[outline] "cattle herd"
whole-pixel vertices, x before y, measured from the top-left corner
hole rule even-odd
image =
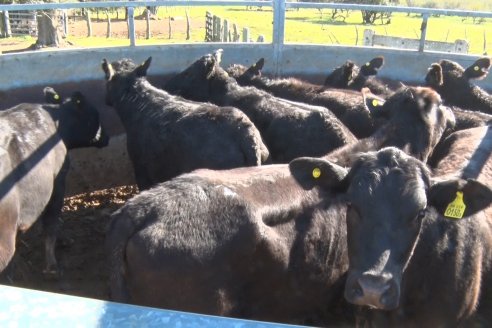
[[[492,96],[471,81],[487,77],[492,59],[481,57],[467,68],[447,59],[431,64],[421,86],[392,85],[376,77],[385,60],[378,56],[360,67],[350,60],[332,71],[321,86],[294,77],[278,78],[262,75],[263,59],[248,67],[236,64],[221,68],[222,49],[205,55],[161,85],[153,85],[146,79],[151,57],[139,65],[128,59],[102,60],[102,75],[106,82],[106,103],[114,108],[126,130],[128,151],[140,192],[113,213],[106,231],[105,253],[109,272],[109,298],[119,302],[231,317],[320,326],[415,327],[491,326],[492,322],[492,131]],[[76,90],[69,99],[62,99],[53,88],[45,87],[45,104],[23,103],[0,112],[0,272],[10,274],[18,230],[24,231],[39,219],[45,235],[45,276],[60,277],[55,251],[69,160],[66,152],[71,148],[108,145],[108,137],[99,121],[98,111]]]

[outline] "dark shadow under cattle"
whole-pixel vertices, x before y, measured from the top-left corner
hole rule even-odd
[[[102,66],[106,76],[107,102],[116,109],[127,132],[127,146],[129,155],[134,167],[136,180],[140,190],[148,188],[156,183],[170,179],[180,174],[199,168],[226,169],[236,167],[260,165],[269,159],[269,151],[263,143],[259,132],[247,116],[234,107],[219,107],[213,104],[192,102],[153,87],[145,78],[152,58],[150,58],[141,65],[135,65],[129,58],[110,63],[104,60]]]
[[[108,138],[100,126],[98,111],[78,92],[74,92],[72,97],[63,101],[59,100],[57,104],[33,104],[23,103],[0,112],[0,129],[1,171],[0,194],[2,198],[2,205],[0,209],[2,213],[0,243],[0,272],[4,269],[14,254],[17,229],[25,232],[36,220],[41,219],[45,233],[46,274],[59,274],[55,254],[55,243],[60,224],[59,218],[63,202],[65,186],[65,179],[69,165],[67,154],[68,149],[91,146],[102,147],[108,144]]]
[[[241,86],[219,66],[221,50],[215,53],[203,56],[182,72],[172,78],[165,84],[164,89],[187,98],[199,101],[209,101],[221,106],[228,105],[237,107],[247,115],[260,131],[274,162],[287,162],[292,159],[302,155],[321,156],[336,148],[355,141],[354,136],[335,115],[324,108],[278,98],[262,90],[255,88]]]
[[[426,84],[436,90],[441,96],[444,102],[450,106],[457,106],[464,109],[492,114],[492,96],[480,87],[471,83],[470,80],[474,79],[479,80],[485,78],[491,65],[491,59],[486,56],[475,61],[475,63],[465,69],[457,63],[449,60],[442,60],[438,63],[432,64],[425,78]]]
[[[302,102],[323,107],[327,111],[334,114],[357,138],[364,138],[369,136],[377,130],[385,121],[375,120],[365,108],[362,95],[359,91],[343,89],[330,88],[320,85],[313,84],[300,79],[291,77],[287,78],[272,78],[262,75],[261,70],[265,62],[260,59],[259,61],[248,68],[239,64],[235,64],[228,67],[227,72],[236,79],[239,84],[245,86],[253,86],[259,89],[264,90],[277,97],[294,101]]]

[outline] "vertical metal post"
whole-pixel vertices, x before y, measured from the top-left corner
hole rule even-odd
[[[423,53],[425,44],[426,36],[427,26],[429,15],[428,13],[424,13],[422,18],[421,29],[421,35],[419,47],[418,51]]]
[[[135,40],[135,31],[134,12],[134,8],[132,7],[128,7],[128,32],[131,46],[135,46],[136,45]]]
[[[285,0],[277,0],[273,2],[273,49],[273,53],[275,70],[274,74],[279,77],[282,73],[281,68],[282,54],[284,41],[285,25],[285,12],[286,8],[285,4]]]
[[[12,35],[10,21],[9,13],[8,11],[4,11],[4,17],[5,27],[5,31],[6,37],[11,37]]]

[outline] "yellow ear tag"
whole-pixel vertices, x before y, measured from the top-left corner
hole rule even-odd
[[[459,191],[456,194],[456,198],[448,205],[445,211],[444,216],[451,218],[457,219],[461,219],[463,217],[466,207],[466,206],[463,200],[463,192]]]
[[[372,102],[372,106],[375,107],[379,106],[379,103],[377,99],[373,99]]]
[[[61,97],[57,94],[54,94],[54,96],[53,96],[55,100],[61,99],[59,98]]]
[[[366,66],[370,66],[370,63],[368,62],[364,65]]]
[[[321,170],[318,168],[314,168],[312,172],[312,174],[313,178],[317,179],[318,178],[321,176]]]
[[[480,69],[479,66],[474,66],[474,70],[477,71]]]

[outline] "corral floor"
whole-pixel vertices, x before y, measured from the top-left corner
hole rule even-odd
[[[108,299],[108,271],[104,250],[105,231],[111,213],[123,205],[125,201],[137,192],[137,186],[126,186],[117,188],[108,189],[66,198],[62,216],[63,223],[60,233],[60,238],[56,248],[56,253],[62,273],[61,278],[57,279],[47,277],[43,274],[44,262],[44,241],[40,225],[36,224],[25,233],[18,235],[16,256],[14,261],[12,285],[27,288],[106,300]]]

